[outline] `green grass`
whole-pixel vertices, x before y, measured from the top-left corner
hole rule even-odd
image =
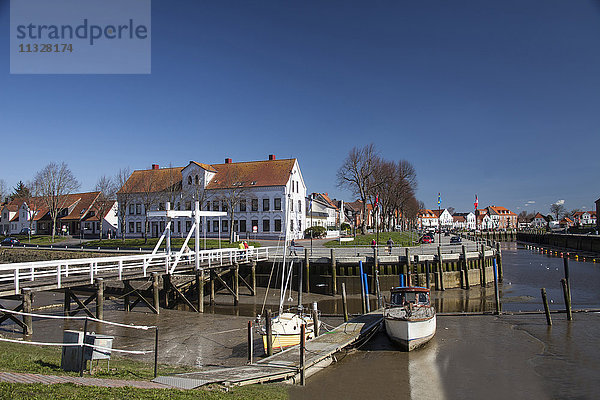
[[[227,400],[248,399],[252,400],[273,399],[287,399],[287,387],[280,385],[256,385],[232,388],[227,392],[217,389],[212,390],[202,389],[191,390],[159,389],[140,389],[128,387],[124,388],[110,388],[83,386],[79,386],[72,384],[57,384],[53,385],[33,384],[22,384],[0,383],[0,399],[35,399],[45,400],[59,398],[63,399],[92,400],[109,400],[126,399],[131,400],[142,399],[189,400],[193,399],[220,400]]]
[[[410,232],[380,232],[378,244],[380,246],[385,246],[389,237],[393,238],[394,246],[414,246],[418,243],[412,243],[411,239],[418,240],[418,235],[413,232],[412,237]],[[371,246],[373,238],[377,240],[377,233],[372,234],[360,235],[358,233],[353,241],[345,242],[340,242],[337,240],[330,241],[324,244],[325,247],[344,247],[367,246]]]
[[[287,391],[284,386],[276,385],[256,385],[233,389],[226,393],[220,390],[203,389],[186,391],[181,390],[161,389],[109,388],[85,386],[77,386],[73,384],[58,384],[54,385],[32,384],[17,384],[0,382],[0,399],[52,399],[56,398],[101,400],[106,399],[283,399],[287,398]],[[61,348],[55,348],[0,342],[0,371],[32,373],[49,375],[78,376],[78,372],[66,372],[60,369]],[[110,364],[111,371],[106,371],[106,362],[101,362],[102,371],[96,369],[92,377],[99,378],[134,380],[149,380],[153,378],[153,365],[114,356]],[[185,366],[179,366],[159,365],[158,371],[159,375],[190,372],[196,369]],[[89,376],[88,372],[83,376]]]
[[[67,239],[61,236],[55,236],[55,240],[53,243],[51,235],[32,235],[30,242],[28,235],[9,235],[10,237],[14,237],[20,240],[22,244],[44,245],[48,245],[58,243]],[[6,237],[1,235],[0,235],[0,241]]]
[[[145,242],[143,238],[122,239],[109,239],[89,241],[84,243],[84,247],[95,248],[110,248],[153,249],[158,241],[158,238],[148,238],[147,243],[143,243]],[[171,246],[176,249],[181,248],[186,239],[182,238],[175,238],[171,237]],[[212,249],[219,248],[219,241],[216,239],[206,239],[206,249]],[[240,242],[235,242],[231,244],[226,240],[221,240],[220,246],[223,248],[238,248]],[[191,239],[188,244],[191,250],[194,248],[195,239]],[[249,246],[260,247],[260,244],[256,242],[248,242]],[[204,240],[200,239],[200,249],[204,249]],[[164,248],[165,242],[160,245]]]

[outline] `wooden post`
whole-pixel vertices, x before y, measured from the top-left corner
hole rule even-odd
[[[22,307],[24,313],[32,313],[32,292],[30,288],[22,288]],[[23,332],[24,335],[33,335],[33,330],[32,315],[23,315],[23,321],[24,325]]]
[[[209,303],[211,306],[215,304],[215,274],[213,270],[211,268],[210,273],[210,292]]]
[[[158,369],[158,355],[159,335],[159,329],[157,326],[155,329],[155,339],[154,358],[154,375],[155,379],[157,377]]]
[[[88,317],[86,316],[85,318],[82,341],[80,359],[80,377],[82,377],[86,366],[85,355],[85,341],[87,333]]]
[[[234,306],[237,306],[239,303],[239,265],[236,263],[233,268],[233,275],[234,297]]]
[[[265,320],[265,324],[267,340],[267,356],[272,356],[273,354],[273,349],[272,345],[273,343],[272,328],[272,324],[271,320],[272,318],[272,314],[270,309],[267,309],[266,314]]]
[[[503,276],[502,259],[501,252],[500,243],[497,243],[496,248],[496,256],[498,271],[498,278],[499,282],[503,282]]]
[[[364,281],[365,283],[363,265],[362,261],[359,261],[359,274],[361,289],[361,306],[362,314],[366,314],[366,301],[365,288]]]
[[[497,315],[501,314],[501,306],[499,294],[498,275],[498,273],[496,259],[494,259],[493,262],[494,283],[495,294],[496,312]]]
[[[485,245],[482,245],[481,250],[482,250],[481,254],[482,254],[481,259],[482,269],[482,273],[483,285],[484,287],[487,283],[486,265],[485,252]]]
[[[170,274],[167,274],[163,275],[163,282],[164,302],[165,308],[169,308],[169,297],[171,286],[171,276]]]
[[[152,280],[153,298],[153,305],[155,309],[157,314],[161,313],[160,312],[160,300],[159,293],[160,295],[159,284],[159,277],[158,273],[154,272],[152,274],[153,282]]]
[[[251,295],[254,296],[256,295],[256,268],[257,264],[256,261],[252,261],[251,266],[251,287],[252,285]]]
[[[405,253],[406,251],[407,267],[406,286],[412,286],[411,272],[412,263],[410,251],[410,248],[406,248]]]
[[[317,302],[313,302],[313,306],[311,312],[312,316],[314,333],[314,337],[320,336],[319,335],[320,327],[320,323],[318,315],[318,307]],[[343,289],[345,289],[344,286]]]
[[[305,335],[306,325],[304,324],[301,325],[300,340],[300,377],[301,385],[305,387],[305,353],[306,333]]]
[[[569,301],[571,301],[570,281],[569,272],[569,261],[568,257],[564,257],[563,259],[564,271],[564,278],[566,282],[567,290],[567,292],[569,296]]]
[[[70,314],[71,296],[70,298],[70,289],[66,288],[64,290],[64,314],[65,316],[69,316]]]
[[[100,320],[103,320],[104,297],[104,287],[103,278],[96,278],[96,318]]]
[[[462,249],[463,257],[463,265],[465,273],[465,289],[467,289],[467,290],[471,288],[471,285],[469,283],[469,262],[467,259],[467,249],[463,243]]]
[[[343,281],[342,284],[342,298],[343,306],[344,322],[348,322],[348,313],[347,300],[345,283]]]
[[[377,298],[377,309],[381,309],[383,306],[383,304],[380,290],[379,279],[379,272],[376,268],[375,273],[375,281],[376,285],[375,289]]]
[[[253,364],[253,337],[252,324],[252,320],[248,321],[248,329],[247,333],[248,343],[248,364]]]
[[[331,254],[331,266],[332,286],[332,294],[334,297],[337,293],[337,265],[335,255],[335,251],[333,248],[330,250]]]
[[[130,312],[131,309],[130,304],[130,300],[129,287],[130,289],[129,281],[125,280],[123,281],[125,292],[127,293],[125,293],[123,298],[124,302],[124,311],[126,312]]]
[[[195,278],[197,290],[197,302],[198,306],[197,309],[199,313],[203,313],[204,311],[204,304],[203,300],[204,294],[204,282],[203,269],[197,269],[195,272]]]
[[[561,283],[563,290],[564,299],[566,308],[567,318],[568,321],[572,321],[571,302],[571,300],[569,296],[569,293],[566,279],[564,277],[562,280],[561,278]]]
[[[310,264],[309,255],[309,249],[305,247],[304,260],[304,267],[305,269],[304,274],[305,286],[304,284],[305,289],[304,289],[306,293],[310,293],[309,282],[309,268]]]
[[[429,260],[426,260],[425,263],[425,268],[426,282],[426,286],[429,290],[431,288],[430,275],[430,269]]]
[[[545,288],[541,288],[541,293],[544,306],[545,313],[547,322],[547,325],[550,326],[552,325],[551,315],[550,314],[547,297]]]
[[[444,291],[445,291],[444,283],[443,279],[444,275],[443,261],[442,259],[441,246],[438,246],[438,264],[439,286],[439,290]]]

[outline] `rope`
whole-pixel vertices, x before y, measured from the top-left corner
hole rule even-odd
[[[0,312],[20,315],[51,319],[79,320],[87,320],[101,323],[114,326],[144,330],[153,329],[157,326],[144,326],[128,325],[114,322],[106,321],[91,317],[63,316],[46,315],[30,313],[19,312],[17,311],[0,308]]]
[[[81,347],[83,344],[75,343],[56,343],[38,342],[34,342],[19,340],[8,339],[4,338],[0,338],[0,341],[7,342],[32,345],[49,346],[77,347]],[[142,355],[152,353],[155,351],[143,351],[125,350],[109,348],[84,343],[83,346],[91,347],[91,348],[114,352],[131,354]]]

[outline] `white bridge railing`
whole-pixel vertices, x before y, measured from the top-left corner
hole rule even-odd
[[[41,284],[56,285],[60,288],[66,278],[76,278],[93,284],[96,277],[115,277],[121,280],[125,274],[137,273],[147,277],[149,270],[158,271],[164,268],[165,273],[176,273],[177,266],[182,269],[182,265],[194,265],[196,253],[191,251],[179,256],[174,251],[170,254],[162,253],[105,257],[54,260],[48,261],[0,264],[0,288],[9,285],[14,288],[14,293],[19,295],[21,287],[28,284],[27,282],[37,282]],[[226,248],[199,251],[198,256],[201,268],[215,268],[240,263],[266,260],[274,248],[262,247],[261,248],[241,249]]]

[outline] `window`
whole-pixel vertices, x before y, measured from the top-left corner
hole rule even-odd
[[[198,185],[199,183],[199,179],[198,175],[195,175],[195,184]]]
[[[185,204],[185,210],[190,211],[191,209],[191,201],[186,201]]]
[[[294,201],[290,201],[289,203],[290,205],[290,211],[292,212],[294,211],[293,202]]]
[[[301,221],[299,218],[298,223],[298,231],[301,231],[302,230],[301,225],[302,227],[301,222]]]
[[[205,209],[207,211],[211,210],[210,209],[210,203],[211,205],[210,201],[207,201]]]
[[[230,221],[226,220],[223,220],[221,224],[222,232],[228,232],[228,224],[229,226],[228,222]]]
[[[275,198],[274,201],[274,210],[280,211],[281,209],[281,198]]]
[[[181,210],[181,204],[182,203],[178,202],[176,208],[176,210]]]
[[[217,220],[213,220],[213,232],[219,232],[219,221]]]
[[[298,200],[298,206],[297,210],[300,211],[302,210],[302,205],[301,200]]]
[[[210,221],[207,221],[206,224],[207,228],[207,232],[211,232],[210,223]]]
[[[263,221],[263,232],[269,232],[270,230],[270,220],[266,219],[264,220]]]
[[[245,212],[246,210],[246,201],[247,200],[243,199],[241,201],[240,199],[239,207],[239,211],[241,212]]]
[[[135,233],[135,223],[133,222],[129,222],[129,233]]]
[[[254,231],[254,227],[257,227],[258,229],[258,220],[252,220],[251,223],[252,227],[252,231]]]
[[[240,220],[239,221],[239,232],[246,232],[246,220],[242,219]]]
[[[226,201],[224,199],[222,202],[222,211],[226,211],[224,212],[228,211],[228,205]]]
[[[142,214],[142,204],[138,203],[137,205],[136,203],[136,215],[138,215]]]
[[[270,202],[268,198],[264,199],[263,200],[263,211],[269,211]]]
[[[136,231],[137,233],[141,233],[142,231],[142,223],[140,222],[136,222]]]
[[[213,201],[212,208],[213,206],[213,211],[219,211],[219,202],[217,201]]]
[[[177,221],[177,232],[180,232],[181,234],[181,221]]]
[[[292,181],[291,184],[291,190],[293,194],[295,187],[294,181]]]
[[[252,199],[251,203],[252,211],[258,211],[258,199]]]
[[[165,203],[159,202],[158,205],[158,210],[163,211],[165,210]]]
[[[275,219],[274,222],[274,231],[277,232],[281,232],[281,219]]]
[[[189,232],[191,230],[191,226],[192,222],[188,220],[185,224],[186,232]]]
[[[136,205],[134,204],[130,204],[129,207],[129,214],[131,215],[135,214],[135,209]],[[5,217],[6,219],[6,216]]]
[[[192,177],[190,176],[188,176],[187,182],[188,180],[188,185],[192,185]]]

